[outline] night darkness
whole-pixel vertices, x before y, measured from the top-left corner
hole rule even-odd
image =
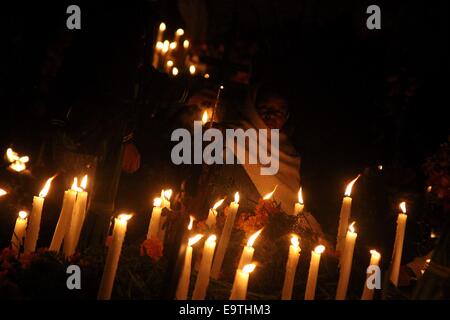
[[[95,191],[78,248],[91,248],[103,242],[108,231],[110,216],[123,208],[136,213],[128,228],[126,244],[139,244],[147,231],[148,215],[154,195],[167,186],[184,194],[191,203],[181,205],[179,211],[201,215],[222,194],[212,187],[203,193],[197,183],[203,176],[204,166],[175,166],[170,163],[170,133],[193,115],[199,120],[197,111],[185,111],[188,98],[203,93],[214,98],[219,85],[224,86],[218,113],[224,123],[240,115],[250,88],[263,83],[289,100],[289,116],[284,128],[301,158],[300,175],[307,210],[318,220],[324,232],[320,238],[327,243],[335,242],[342,196],[347,182],[362,174],[354,189],[352,219],[357,220],[359,248],[354,251],[364,268],[367,263],[367,250],[374,246],[381,248],[384,266],[388,268],[395,232],[395,222],[399,201],[406,201],[410,209],[402,265],[426,254],[436,245],[428,239],[431,232],[450,238],[443,226],[449,223],[450,205],[449,157],[450,129],[447,115],[449,79],[449,2],[441,1],[290,0],[206,1],[147,0],[119,2],[99,1],[46,1],[3,5],[0,21],[0,144],[2,154],[9,148],[30,156],[29,171],[22,175],[6,170],[7,162],[1,165],[0,186],[12,194],[0,202],[0,248],[8,247],[16,214],[20,209],[28,207],[43,181],[57,171],[58,175],[49,198],[47,217],[43,217],[38,247],[48,247],[58,218],[63,191],[72,177],[65,158],[67,153],[88,155],[96,159]],[[167,34],[173,35],[177,28],[184,28],[197,63],[207,69],[197,68],[197,74],[170,75],[152,67],[155,38],[161,20],[167,24]],[[81,30],[68,30],[66,7],[76,3],[81,9]],[[381,30],[368,30],[366,8],[372,4],[381,7]],[[273,287],[254,284],[249,288],[267,298]],[[170,288],[161,293],[142,293],[138,298],[169,298]],[[409,298],[415,288],[406,286],[404,293]],[[178,241],[169,237],[165,250]],[[122,145],[122,137],[131,135],[132,139]],[[115,297],[124,298],[123,292],[114,291]],[[449,268],[448,256],[440,263]],[[166,251],[168,265],[174,261]],[[26,296],[33,298],[33,292],[24,290]],[[356,284],[356,297],[363,285]],[[177,233],[178,225],[166,231]],[[443,297],[449,298],[448,286]],[[0,298],[3,288],[0,276]]]

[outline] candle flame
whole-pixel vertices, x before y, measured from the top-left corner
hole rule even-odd
[[[159,41],[156,43],[156,48],[158,51],[162,51],[164,44],[163,46],[163,42]]]
[[[131,214],[123,213],[119,215],[118,214],[118,218],[121,222],[125,222],[131,219],[133,215]]]
[[[325,246],[321,245],[319,245],[315,247],[314,252],[317,254],[322,254],[325,250]]]
[[[188,49],[190,45],[189,40],[184,40],[183,45],[184,48],[187,49]]]
[[[23,162],[21,163],[25,163],[29,162],[30,158],[27,156],[23,156],[21,157],[20,157],[18,161]]]
[[[198,234],[193,237],[189,238],[188,245],[188,246],[192,246],[194,245],[203,238],[203,235],[202,234]]]
[[[299,246],[299,237],[297,235],[293,235],[291,238],[291,242],[292,246],[294,246],[296,248],[300,247]]]
[[[158,197],[154,199],[153,202],[153,206],[156,207],[160,207],[162,203],[162,199]]]
[[[176,34],[177,36],[181,36],[184,35],[184,30],[181,28],[180,28],[176,30]]]
[[[89,175],[85,175],[82,180],[80,184],[80,187],[85,190],[87,188],[88,176]]]
[[[208,121],[208,114],[207,110],[205,110],[202,116],[202,120],[201,120],[203,125],[205,125]]]
[[[161,31],[165,31],[166,29],[166,24],[163,22],[161,22],[159,26],[159,30]]]
[[[359,179],[360,175],[360,174],[348,184],[345,191],[345,196],[350,197],[351,195],[352,190],[353,186],[358,179]]]
[[[188,226],[188,230],[192,230],[193,226],[193,223],[195,219],[191,214],[190,217],[190,221]]]
[[[31,159],[27,156],[21,156],[11,148],[8,148],[6,152],[6,156],[7,160],[11,163],[9,167],[12,170],[16,172],[21,172],[25,170],[26,168],[26,164]]]
[[[433,231],[431,231],[430,236],[430,238],[435,239],[433,238],[437,238],[437,236],[435,232]]]
[[[193,65],[192,64],[189,68],[190,75],[191,73],[192,75],[195,74],[196,70],[196,67]]]
[[[162,51],[164,54],[168,52],[170,43],[168,42],[170,41],[166,40],[163,42]]]
[[[28,212],[24,211],[20,211],[18,214],[19,218],[25,220],[28,216]]]
[[[44,198],[46,197],[48,193],[51,186],[51,181],[56,177],[54,176],[50,178],[46,181],[46,182],[42,190],[40,191],[39,196],[39,197]]]
[[[217,240],[217,236],[213,234],[214,235],[210,235],[207,240],[207,242],[215,242]]]
[[[238,204],[240,200],[240,197],[239,192],[236,192],[234,196],[234,203]]]
[[[278,186],[279,185],[276,185],[272,192],[269,193],[263,197],[263,200],[267,200],[271,199],[276,190]]]
[[[349,225],[348,229],[351,233],[355,233],[355,227],[354,229],[355,221],[354,221]]]
[[[6,156],[9,162],[11,163],[16,161],[19,160],[19,156],[17,152],[13,151],[13,149],[12,148],[8,148],[6,152]]]
[[[259,236],[261,233],[263,229],[262,227],[261,229],[256,232],[252,235],[250,237],[247,242],[247,247],[253,247],[254,244],[256,240]]]
[[[171,197],[173,192],[172,189],[167,189],[169,190],[164,190],[163,192],[164,198],[167,198],[165,199],[170,200]]]
[[[298,194],[298,200],[300,204],[304,204],[304,202],[302,192],[302,187],[300,187]]]
[[[173,76],[177,76],[179,72],[178,68],[174,67],[172,69],[172,74]]]
[[[216,202],[213,207],[213,210],[215,210],[219,207],[221,206],[225,199],[226,198],[222,199]]]
[[[171,60],[168,60],[166,64],[168,67],[172,67],[174,64],[175,63]]]
[[[78,178],[76,177],[74,177],[73,183],[71,187],[71,190],[78,192],[82,192],[83,191],[78,185]]]
[[[176,49],[177,45],[177,43],[175,42],[171,42],[169,46],[170,49],[172,50]]]
[[[242,270],[243,272],[248,274],[254,271],[256,267],[256,264],[248,264],[244,266]]]
[[[205,73],[204,76],[205,79],[209,79],[210,77],[211,76],[207,73]]]
[[[401,210],[405,215],[406,213],[406,202],[401,202],[399,206]]]
[[[0,197],[1,197],[7,194],[7,192],[3,189],[0,188]]]
[[[381,254],[377,251],[375,249],[371,249],[373,250],[370,250],[370,254],[375,257],[378,258],[382,257],[381,256]]]

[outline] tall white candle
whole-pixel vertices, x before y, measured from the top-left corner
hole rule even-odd
[[[164,188],[161,192],[161,198],[162,202],[161,205],[161,209],[168,208],[170,211],[171,207],[170,199],[172,195],[172,189],[164,190]],[[166,229],[164,227],[167,219],[167,215],[161,215],[159,225],[158,238],[163,242],[165,237],[165,233]]]
[[[187,300],[188,293],[189,289],[190,279],[191,274],[192,262],[193,247],[204,235],[198,234],[193,237],[189,238],[188,245],[186,249],[184,262],[182,272],[180,276],[176,292],[176,300]]]
[[[19,252],[20,252],[21,246],[23,244],[23,240],[25,235],[27,225],[27,221],[28,213],[24,211],[20,211],[18,214],[15,225],[12,237],[11,242],[12,247]]]
[[[52,177],[47,180],[44,187],[41,191],[39,195],[34,197],[33,200],[32,210],[30,215],[28,219],[28,225],[25,238],[24,249],[25,253],[33,252],[36,250],[36,246],[39,235],[41,220],[43,206],[46,195],[47,195],[51,185],[51,181],[52,181],[54,177]]]
[[[111,245],[109,246],[108,253],[106,259],[103,273],[97,297],[98,300],[110,300],[114,282],[120,257],[121,252],[127,228],[127,224],[128,220],[133,216],[129,214],[120,214],[115,220],[113,232]]]
[[[233,286],[231,291],[230,300],[246,300],[247,291],[249,278],[249,274],[254,271],[254,270],[256,266],[255,264],[246,264],[242,269],[238,269],[236,273],[236,275]]]
[[[318,274],[319,270],[321,255],[324,252],[325,248],[323,245],[318,245],[311,253],[311,258],[310,265],[307,282],[306,287],[304,300],[314,300],[315,298],[315,294]]]
[[[374,293],[374,289],[369,289],[367,286],[367,277],[366,280],[364,283],[364,287],[362,295],[361,300],[372,300],[373,298]],[[370,262],[369,266],[378,266],[381,256],[376,250],[370,250],[371,256]],[[366,276],[369,277],[369,274]]]
[[[216,242],[217,238],[216,235],[211,235],[205,242],[202,258],[195,285],[192,297],[193,300],[204,300],[206,295],[207,289],[209,284],[211,267],[216,246]]]
[[[213,208],[210,209],[209,212],[206,222],[206,223],[210,229],[211,228],[215,227],[216,223],[217,211],[218,207],[221,206],[225,199],[221,199],[214,204]]]
[[[72,189],[66,190],[64,194],[63,202],[62,207],[58,221],[55,230],[49,249],[51,251],[59,252],[64,236],[65,236],[70,225],[73,210],[77,194],[77,191],[73,189],[74,185],[72,185]],[[74,184],[76,182],[75,177]]]
[[[238,269],[242,269],[245,265],[250,264],[253,258],[254,250],[253,246],[256,240],[259,236],[261,233],[263,229],[260,229],[251,236],[249,238],[247,242],[247,244],[244,248],[239,262]]]
[[[352,201],[351,194],[353,186],[360,176],[359,175],[349,183],[346,188],[341,208],[340,214],[338,231],[337,238],[336,250],[339,254],[342,252],[345,238],[349,223],[349,220],[351,216],[351,209]]]
[[[392,283],[396,286],[398,286],[398,281],[401,262],[402,256],[403,245],[405,233],[407,219],[406,208],[406,203],[402,202],[400,205],[401,212],[398,214],[396,234],[394,246],[393,256],[391,264],[391,272],[390,279]]]
[[[291,300],[296,271],[300,255],[301,250],[299,244],[299,237],[295,235],[291,237],[291,244],[289,248],[289,252],[288,259],[286,265],[286,269],[284,283],[282,291],[282,295],[281,300]]]
[[[154,206],[152,212],[147,235],[147,239],[149,239],[152,237],[157,237],[159,232],[162,208],[161,206],[162,202],[162,198],[155,198],[153,204]]]
[[[218,279],[220,275],[224,257],[227,250],[232,231],[239,206],[239,194],[240,193],[236,192],[235,197],[235,201],[231,202],[230,206],[226,208],[227,215],[226,220],[218,244],[212,267],[211,272],[211,277],[214,279]]]
[[[347,292],[350,275],[351,271],[353,255],[357,234],[354,229],[354,222],[350,225],[346,236],[345,241],[344,249],[341,256],[341,260],[340,273],[336,295],[336,300],[345,300]]]

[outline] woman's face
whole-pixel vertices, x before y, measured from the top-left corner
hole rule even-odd
[[[275,96],[270,96],[258,102],[256,106],[256,110],[257,112],[269,129],[282,129],[287,121],[289,114],[288,102],[284,98]]]

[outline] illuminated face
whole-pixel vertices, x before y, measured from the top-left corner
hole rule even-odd
[[[276,96],[270,96],[264,99],[263,99],[257,103],[256,108],[257,112],[269,129],[282,129],[284,126],[289,116],[289,112],[288,103],[284,98]]]

